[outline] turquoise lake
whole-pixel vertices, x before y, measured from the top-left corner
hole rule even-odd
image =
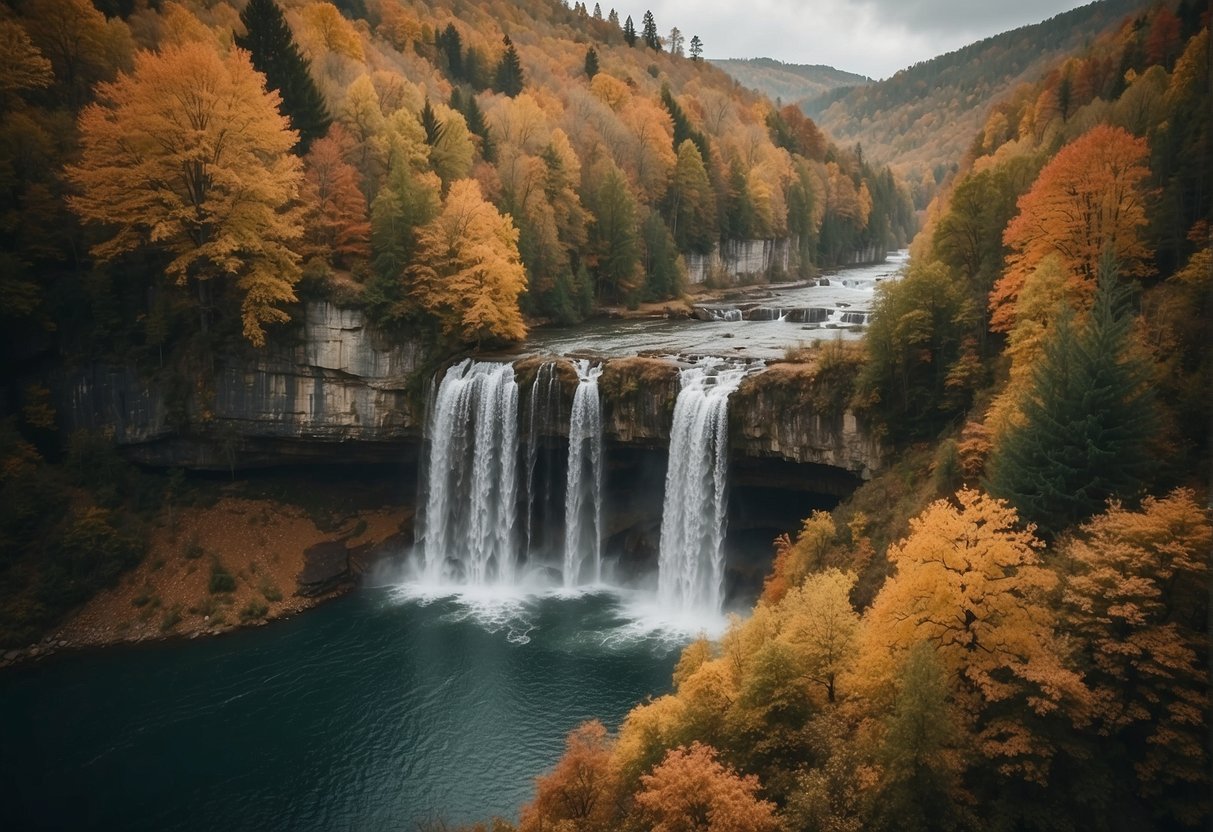
[[[532,794],[534,779],[559,758],[566,732],[588,718],[600,718],[612,729],[635,703],[667,691],[683,637],[645,630],[615,593],[470,599],[418,598],[388,587],[364,589],[291,619],[222,637],[70,654],[0,674],[0,829],[243,830],[412,830],[425,820],[463,823],[499,815],[512,818]]]

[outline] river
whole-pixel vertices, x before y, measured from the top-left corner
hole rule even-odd
[[[908,251],[890,252],[886,263],[844,269],[822,275],[826,285],[770,287],[757,286],[742,290],[747,297],[704,304],[710,310],[715,310],[721,319],[709,321],[659,318],[596,320],[570,327],[543,327],[533,330],[523,348],[524,352],[549,355],[594,354],[606,357],[622,357],[640,354],[685,355],[713,355],[770,361],[783,357],[787,348],[819,340],[860,338],[876,297],[877,285],[896,278],[908,261]],[[741,320],[728,320],[732,309],[747,316]],[[771,317],[767,320],[748,319],[754,315]]]

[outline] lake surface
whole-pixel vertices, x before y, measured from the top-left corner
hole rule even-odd
[[[741,320],[635,319],[595,320],[572,327],[544,327],[533,329],[522,349],[527,353],[555,355],[590,353],[608,357],[622,357],[640,354],[713,355],[769,360],[782,358],[787,347],[835,338],[852,339],[861,337],[865,326],[845,321],[868,318],[880,283],[895,279],[908,261],[908,251],[890,252],[886,263],[845,269],[823,275],[830,285],[774,287],[744,287],[748,299],[735,303],[725,300],[705,305],[718,308],[723,316],[729,307],[756,307],[794,319],[793,310],[819,310],[825,314],[821,322],[808,323],[791,320]]]
[[[0,674],[0,829],[245,830],[413,830],[419,821],[441,819],[457,824],[516,812],[533,794],[533,779],[557,761],[567,731],[594,716],[615,728],[632,704],[669,690],[672,669],[685,637],[647,629],[628,608],[627,598],[614,593],[476,598],[423,598],[399,587],[367,588],[292,619],[223,637],[70,655]]]

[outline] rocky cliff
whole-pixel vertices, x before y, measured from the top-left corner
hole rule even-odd
[[[67,430],[83,429],[110,433],[129,456],[146,464],[205,469],[229,469],[311,460],[327,462],[394,461],[417,455],[422,431],[422,356],[417,345],[393,343],[369,326],[360,312],[312,302],[297,329],[265,351],[222,358],[210,384],[183,391],[157,375],[122,366],[94,366],[66,374],[60,388],[60,412]],[[730,399],[731,454],[738,461],[769,461],[827,467],[853,478],[869,478],[882,464],[881,447],[864,422],[831,401],[803,366],[778,365],[748,378]],[[606,440],[616,446],[659,451],[667,446],[680,379],[677,364],[653,357],[609,360],[601,380]],[[515,364],[524,398],[541,359],[530,358]],[[571,401],[576,379],[570,364],[561,371],[565,399]]]
[[[372,460],[381,451],[419,438],[421,417],[410,390],[421,361],[420,349],[412,343],[394,343],[368,325],[361,312],[322,303],[309,303],[300,323],[261,352],[221,357],[212,380],[188,391],[172,380],[126,366],[96,365],[67,373],[60,387],[60,411],[68,428],[108,432],[137,462],[207,469],[273,464],[299,457],[332,458],[335,454]]]

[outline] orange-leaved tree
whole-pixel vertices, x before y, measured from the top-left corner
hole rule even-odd
[[[1149,175],[1147,143],[1120,128],[1100,124],[1066,146],[1044,167],[1030,190],[1018,200],[1019,214],[1008,224],[1003,241],[1012,250],[1007,259],[1007,269],[990,294],[991,329],[1008,332],[1015,323],[1017,299],[1026,279],[1048,255],[1059,254],[1068,277],[1088,300],[1093,296],[1101,257],[1111,252],[1125,276],[1140,276],[1149,273],[1150,251],[1141,232],[1147,224],[1146,205],[1151,195],[1145,181]]]
[[[290,247],[302,232],[296,203],[301,181],[300,160],[289,152],[298,138],[278,110],[279,94],[265,91],[264,78],[254,70],[246,53],[237,49],[222,57],[213,45],[194,42],[136,55],[134,70],[96,88],[98,101],[80,114],[81,160],[66,171],[79,192],[69,203],[83,219],[104,226],[110,235],[91,249],[100,260],[111,260],[133,251],[159,248],[172,257],[164,272],[179,285],[193,284],[198,290],[205,330],[215,299],[230,281],[239,295],[244,336],[257,347],[265,343],[265,325],[289,319],[282,306],[295,300],[293,287],[299,276],[298,256]]]
[[[1156,809],[1193,824],[1208,816],[1209,749],[1207,745],[1210,686],[1207,611],[1213,525],[1191,491],[1179,490],[1162,499],[1146,498],[1137,512],[1116,504],[1092,519],[1065,545],[1061,556],[1067,572],[1063,584],[1067,635],[1079,646],[1086,661],[1086,679],[1094,694],[1093,711],[1099,733],[1126,747],[1122,759],[1132,760],[1138,794]]]
[[[328,260],[334,265],[345,265],[349,258],[367,259],[370,255],[370,223],[367,202],[359,186],[358,171],[346,161],[347,156],[355,152],[353,140],[339,122],[332,125],[325,137],[313,142],[304,160],[305,191],[311,210],[306,220],[305,238],[309,254],[315,254]]]
[[[551,772],[537,778],[535,800],[521,811],[520,832],[541,832],[555,828],[564,828],[559,824],[568,823],[581,832],[608,832],[616,827],[616,803],[619,787],[619,776],[611,758],[613,743],[602,723],[595,720],[583,724],[568,735],[564,754]]]
[[[1088,694],[1055,632],[1055,618],[1048,596],[1058,582],[1054,573],[1040,564],[1040,543],[1029,530],[1021,530],[1016,512],[1004,502],[966,488],[956,494],[956,502],[936,501],[911,523],[911,535],[889,550],[888,557],[897,570],[882,589],[864,619],[852,690],[882,709],[891,705],[888,699],[908,651],[923,641],[932,646],[960,708],[978,735],[978,749],[1003,771],[1039,781],[1046,775],[1053,750],[1046,736],[1032,726],[1036,718],[1061,713],[1079,722],[1086,716]]]
[[[489,341],[517,341],[525,337],[526,331],[517,300],[526,287],[526,277],[518,253],[518,232],[511,220],[483,198],[478,181],[465,179],[453,183],[440,215],[418,233],[418,262],[408,269],[414,278],[419,301],[438,321],[445,335],[467,343]]]
[[[635,795],[636,805],[652,832],[773,832],[778,828],[774,804],[757,797],[760,785],[756,777],[739,775],[716,760],[712,747],[693,742],[689,748],[672,749],[650,775],[641,776],[642,790]]]

